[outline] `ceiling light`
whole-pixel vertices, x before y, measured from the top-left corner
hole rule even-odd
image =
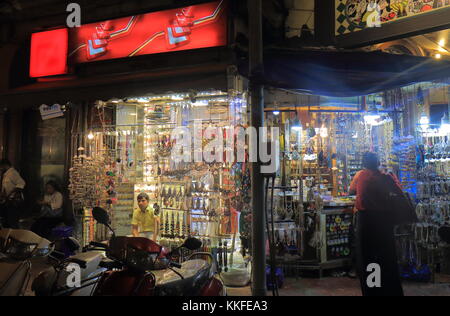
[[[447,115],[448,114],[444,114],[444,115],[441,121],[441,125],[440,130],[445,134],[450,134],[450,121]]]
[[[364,116],[364,122],[365,120],[366,124],[373,125],[377,125],[381,117],[379,114],[375,113],[369,113]]]
[[[299,119],[298,120],[298,116],[293,122],[292,126],[292,130],[300,132],[303,128],[301,123]]]

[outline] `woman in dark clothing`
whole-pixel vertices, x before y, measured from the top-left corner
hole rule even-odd
[[[394,226],[390,220],[391,214],[385,210],[380,208],[379,204],[381,191],[379,185],[382,174],[378,169],[379,163],[376,154],[372,153],[365,153],[363,157],[363,169],[356,175],[352,182],[350,191],[357,194],[356,205],[356,226],[355,230],[356,240],[356,257],[363,296],[403,296],[403,290],[401,284],[395,244],[394,231]],[[373,274],[376,270],[370,269],[370,264],[375,264],[379,266],[379,276],[380,284],[371,282]]]

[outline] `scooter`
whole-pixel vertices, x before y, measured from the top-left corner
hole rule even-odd
[[[103,274],[93,293],[94,296],[226,296],[226,290],[222,282],[217,275],[217,265],[212,255],[208,253],[194,253],[183,264],[173,261],[174,255],[182,248],[186,248],[192,251],[199,249],[202,243],[198,239],[188,238],[181,246],[170,252],[152,240],[138,237],[116,237],[113,230],[109,224],[110,220],[108,214],[104,209],[96,207],[93,211],[93,217],[99,223],[109,228],[113,234],[108,244],[96,245],[105,248],[107,257],[111,260],[109,270]]]
[[[101,250],[97,251],[91,248],[90,251],[86,251],[67,258],[65,258],[63,253],[55,251],[49,256],[51,263],[49,267],[39,273],[32,283],[32,290],[36,296],[91,296],[100,278],[107,268],[102,267],[102,263],[105,259]],[[74,271],[69,264],[76,264],[79,268],[80,275],[78,276],[80,283],[72,285],[68,282],[72,279],[71,275]]]
[[[24,295],[31,278],[31,259],[38,257],[46,257],[53,251],[53,247],[50,241],[43,238],[30,231],[23,230],[3,229],[0,232],[0,253],[2,253],[2,257],[0,261],[0,296],[20,296]]]
[[[59,294],[87,296],[92,292],[96,283],[102,274],[107,269],[99,267],[101,261],[104,257],[98,252],[93,252],[81,253],[65,259],[65,254],[55,250],[56,244],[30,231],[24,230],[4,229],[0,231],[0,296],[23,296],[31,279],[31,259],[39,257],[48,259],[49,266],[41,272],[33,282],[31,288],[36,295],[55,295]],[[90,286],[86,286],[79,288],[63,289],[67,282],[69,272],[65,269],[69,263],[75,263],[79,265],[82,279],[93,279],[94,281]],[[64,240],[65,244],[71,251],[75,251],[79,249],[79,244],[74,238],[68,238]]]

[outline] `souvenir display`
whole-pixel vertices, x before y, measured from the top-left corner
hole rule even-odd
[[[149,203],[161,223],[157,243],[169,247],[179,246],[187,237],[194,236],[202,240],[202,249],[215,255],[222,273],[237,272],[233,264],[237,252],[247,264],[252,244],[251,182],[248,143],[239,144],[232,128],[248,127],[246,97],[233,91],[192,92],[128,99],[116,104],[106,103],[115,111],[114,125],[103,125],[84,135],[85,141],[77,140],[70,172],[70,197],[77,208],[84,210],[83,224],[84,240],[100,239],[105,234],[93,223],[89,211],[96,206],[103,206],[110,212],[113,228],[122,235],[131,235],[131,214],[138,206],[136,198],[141,192],[149,195]],[[326,267],[343,268],[350,265],[353,252],[353,210],[356,197],[349,195],[351,182],[362,167],[363,154],[369,151],[377,153],[381,172],[392,174],[416,208],[420,223],[398,228],[399,257],[403,264],[427,265],[432,252],[440,248],[439,228],[450,225],[450,145],[448,132],[443,128],[427,128],[420,122],[411,122],[417,111],[425,113],[430,106],[423,91],[398,89],[381,94],[366,96],[357,108],[325,110],[319,106],[288,107],[266,112],[265,125],[279,130],[279,170],[264,176],[274,181],[266,187],[267,226],[266,231],[270,236],[270,253],[280,259],[313,262],[320,272]],[[239,152],[244,152],[244,161],[236,161]],[[228,147],[230,137],[234,142]],[[246,266],[241,264],[240,269],[245,270]]]
[[[137,208],[137,196],[141,193],[147,193],[150,199],[149,203],[160,220],[160,232],[157,241],[162,245],[172,247],[179,245],[189,236],[194,236],[203,240],[203,249],[221,248],[224,256],[222,263],[227,271],[229,263],[228,257],[233,238],[240,233],[239,221],[241,212],[246,214],[244,218],[250,213],[250,178],[247,163],[224,159],[229,150],[235,157],[237,143],[233,142],[231,148],[227,147],[227,137],[231,130],[228,126],[246,126],[246,102],[242,95],[235,92],[208,91],[196,93],[174,94],[128,99],[117,102],[101,102],[97,109],[101,114],[106,106],[113,111],[115,125],[108,125],[101,119],[101,126],[91,126],[92,130],[83,135],[82,143],[89,146],[80,147],[73,160],[70,176],[71,198],[74,204],[85,209],[83,236],[84,241],[97,239],[99,230],[93,222],[89,211],[96,206],[105,207],[110,213],[113,228],[121,235],[131,235],[131,218],[133,210]],[[191,132],[186,137],[191,146],[181,148],[182,159],[175,159],[174,153],[180,140],[178,130]],[[223,157],[219,157],[212,144],[219,146],[222,136],[225,150]],[[206,155],[211,147],[215,161],[206,160]],[[221,239],[223,247],[218,247]],[[200,160],[195,158],[201,153]],[[250,234],[244,233],[246,239]]]
[[[415,191],[416,181],[417,177],[416,170],[416,139],[412,136],[407,136],[405,137],[398,137],[394,138],[393,145],[393,151],[391,157],[389,166],[391,170],[397,171],[398,177],[402,185],[403,190],[411,193]]]

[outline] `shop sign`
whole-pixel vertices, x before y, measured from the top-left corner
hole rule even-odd
[[[55,104],[51,106],[50,106],[43,104],[39,107],[39,108],[42,120],[46,120],[63,116],[64,115],[60,105],[59,104]]]
[[[32,34],[31,45],[30,68],[30,77],[38,77],[51,76],[65,74],[68,72],[67,60],[68,46],[68,29],[59,29],[43,32]]]
[[[336,14],[335,35],[342,35],[362,30],[371,27],[382,27],[384,24],[419,15],[428,12],[436,11],[445,8],[450,8],[450,0],[361,0],[335,0]]]
[[[156,12],[83,25],[79,27],[36,33],[32,34],[32,42],[30,72],[30,77],[41,77],[67,74],[68,65],[97,61],[131,57],[144,55],[222,46],[227,45],[227,0],[222,0],[209,3],[182,8]]]

